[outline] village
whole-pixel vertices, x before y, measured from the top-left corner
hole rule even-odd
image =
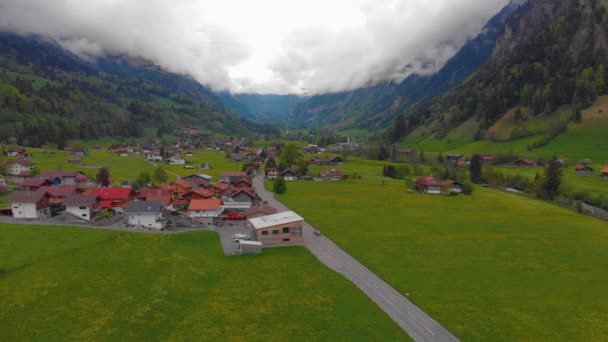
[[[2,147],[9,160],[4,166],[4,175],[0,177],[0,193],[8,194],[5,199],[10,205],[0,209],[1,218],[14,222],[39,222],[150,231],[179,231],[185,229],[213,229],[224,233],[228,231],[234,244],[225,249],[227,254],[260,253],[263,246],[299,243],[302,238],[302,217],[292,211],[280,212],[260,197],[254,183],[256,176],[268,182],[283,181],[337,182],[358,176],[357,172],[348,174],[341,169],[347,157],[338,152],[359,147],[350,143],[323,148],[312,144],[302,145],[294,152],[293,144],[273,142],[260,147],[243,138],[221,138],[201,134],[195,129],[184,129],[180,140],[165,145],[158,141],[139,144],[115,144],[107,147],[91,146],[92,150],[106,150],[108,154],[118,157],[115,163],[120,163],[121,157],[136,156],[161,169],[164,165],[177,165],[192,173],[178,176],[174,181],[134,184],[128,181],[113,182],[111,172],[101,167],[93,180],[80,171],[52,170],[37,170],[36,161],[24,147]],[[426,194],[470,194],[465,183],[456,177],[438,177],[441,170],[435,167],[429,173],[419,172],[410,188]],[[212,162],[195,164],[190,160],[197,151],[214,151],[241,167],[241,171],[216,170]],[[468,168],[472,161],[462,155],[447,155],[438,157],[445,167]],[[67,162],[76,165],[82,165],[88,150],[80,145],[63,148],[72,155]],[[546,167],[546,162],[521,159],[509,161],[508,166],[519,168]],[[578,175],[593,175],[594,169],[585,163],[574,167]],[[383,177],[395,178],[395,165],[384,165]],[[496,160],[494,155],[480,155],[481,165],[489,166]],[[416,153],[409,149],[401,149],[398,154],[414,159]],[[296,153],[299,157],[290,159],[281,157],[289,153]],[[600,171],[603,178],[608,179],[608,167]],[[219,173],[216,179],[208,173],[212,170]],[[311,166],[320,172],[309,172]]]

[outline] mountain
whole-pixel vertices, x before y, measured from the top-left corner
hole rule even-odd
[[[290,95],[258,94],[233,94],[225,92],[219,94],[226,104],[233,108],[245,118],[255,122],[271,124],[286,124],[290,110],[293,106],[306,100],[306,96]]]
[[[506,19],[521,5],[523,1],[512,1],[487,23],[479,35],[465,44],[458,53],[449,60],[436,74],[428,76],[412,75],[399,84],[388,82],[347,92],[314,96],[307,101],[293,107],[290,116],[290,123],[295,126],[306,126],[319,127],[328,125],[338,128],[355,127],[375,129],[384,128],[390,124],[398,113],[406,112],[430,102],[433,98],[446,92],[464,80],[485,63],[491,56],[498,37],[503,32]]]
[[[269,132],[275,129],[241,120],[233,109],[226,105],[219,96],[190,78],[166,72],[151,63],[122,56],[108,56],[94,59],[82,58],[71,53],[52,41],[39,37],[24,37],[5,32],[0,35],[0,142],[12,136],[32,146],[38,146],[48,142],[63,143],[70,138],[88,139],[106,136],[141,136],[146,132],[168,133],[181,126],[194,126],[210,131],[231,134],[245,134],[251,130]]]
[[[595,128],[605,124],[602,108],[592,115],[583,116],[580,111],[594,104],[598,96],[606,95],[608,91],[605,69],[608,62],[608,7],[602,1],[556,0],[538,0],[528,2],[517,10],[508,20],[487,63],[471,77],[440,99],[421,109],[405,116],[406,124],[395,122],[393,138],[406,135],[408,143],[427,141],[445,142],[434,146],[452,146],[456,140],[464,143],[479,140],[504,141],[515,141],[530,137],[527,147],[529,151],[543,147],[572,127],[573,122],[582,124],[587,120],[592,121]],[[594,146],[599,149],[599,140]]]

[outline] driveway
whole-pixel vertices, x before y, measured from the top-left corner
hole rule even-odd
[[[416,341],[458,341],[458,339],[446,329],[416,306],[409,300],[389,285],[326,237],[314,235],[315,228],[305,222],[303,231],[304,235],[304,245],[323,263],[332,269],[341,274],[355,284],[398,324],[406,333]],[[274,198],[274,194],[265,190],[263,172],[254,179],[254,187],[261,198],[281,211],[289,210],[286,206]]]

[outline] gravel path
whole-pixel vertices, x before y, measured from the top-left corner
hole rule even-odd
[[[314,235],[315,228],[305,222],[304,227],[304,245],[323,263],[332,269],[341,274],[355,284],[383,310],[411,337],[416,341],[459,341],[456,337],[416,306],[410,301],[326,237]],[[254,180],[254,185],[260,197],[279,210],[289,210],[286,206],[274,198],[274,194],[265,189],[263,174],[259,174]]]

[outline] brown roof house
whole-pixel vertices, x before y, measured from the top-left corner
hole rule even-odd
[[[275,208],[271,206],[265,204],[261,204],[250,208],[244,212],[244,215],[249,219],[264,216],[275,214],[279,211]]]
[[[46,192],[42,191],[31,192],[29,191],[18,191],[11,194],[7,199],[11,204],[12,213],[14,218],[19,219],[38,219],[50,215],[50,208],[48,202],[48,196]]]
[[[67,197],[63,200],[63,204],[66,209],[66,213],[76,218],[86,221],[90,221],[96,214],[99,210],[97,203],[97,195],[90,195],[92,194],[84,195],[78,194],[74,194]]]
[[[303,238],[303,225],[304,219],[292,211],[289,211],[280,213],[248,219],[247,222],[248,229],[252,232],[252,235],[256,240],[261,242],[265,245],[275,245],[285,243],[301,242]]]

